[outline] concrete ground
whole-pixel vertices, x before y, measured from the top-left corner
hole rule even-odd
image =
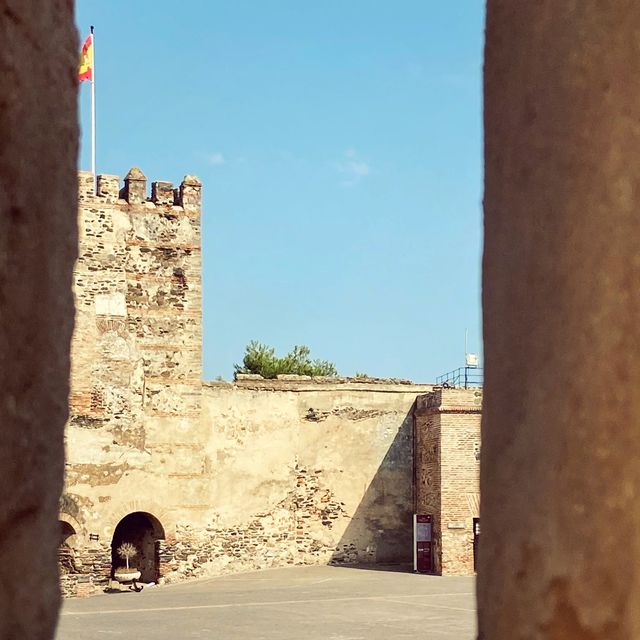
[[[475,582],[473,578],[445,578],[390,571],[323,566],[284,568],[175,585],[145,588],[141,593],[125,592],[64,601],[56,640],[83,640],[87,638],[151,638],[158,640],[203,638],[221,640],[387,640],[410,638],[473,640],[475,636]]]

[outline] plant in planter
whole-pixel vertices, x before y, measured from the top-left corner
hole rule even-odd
[[[118,555],[126,561],[126,567],[117,567],[114,573],[114,578],[120,582],[125,582],[138,580],[142,574],[137,568],[129,566],[129,560],[138,554],[136,547],[131,543],[127,542],[123,542],[116,551]]]

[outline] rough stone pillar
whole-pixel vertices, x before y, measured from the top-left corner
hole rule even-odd
[[[526,2],[488,0],[485,60],[485,244],[483,286],[485,346],[485,381],[481,483],[482,525],[478,587],[480,638],[485,640],[582,639],[636,639],[640,637],[640,9],[638,1],[552,0]]]
[[[144,202],[146,198],[146,188],[147,178],[138,167],[133,167],[127,174],[124,179],[123,198],[130,204],[138,204]]]
[[[119,196],[119,180],[118,176],[106,174],[99,174],[97,177],[97,195],[105,199],[105,201],[110,203],[118,200]],[[93,196],[93,190],[88,195]],[[83,191],[81,195],[86,195]]]
[[[37,640],[53,637],[59,603],[57,548],[59,540],[58,507],[63,477],[63,429],[67,414],[69,349],[73,320],[71,277],[76,250],[77,182],[76,164],[78,131],[76,108],[78,46],[73,17],[73,2],[65,0],[24,0],[0,3],[0,205],[0,639]]]
[[[201,204],[201,198],[202,184],[196,176],[186,175],[179,187],[179,199],[182,206],[187,210],[194,209],[199,211]]]
[[[152,184],[152,192],[151,199],[155,204],[162,205],[173,205],[174,201],[174,191],[172,182],[162,181],[154,181]]]

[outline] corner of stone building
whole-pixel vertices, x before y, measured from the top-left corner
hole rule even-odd
[[[435,387],[432,392],[418,397],[416,401],[415,419],[416,431],[416,512],[433,515],[434,572],[441,575],[472,575],[475,571],[479,527],[480,507],[479,484],[480,428],[482,401],[482,388],[465,389],[441,387]]]

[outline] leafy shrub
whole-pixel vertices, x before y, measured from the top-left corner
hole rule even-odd
[[[234,364],[234,374],[248,373],[261,375],[265,378],[275,378],[281,374],[292,374],[314,376],[337,376],[337,370],[334,364],[328,361],[319,359],[311,360],[309,347],[302,345],[296,346],[282,358],[277,356],[274,348],[252,340],[246,347],[242,365]]]

